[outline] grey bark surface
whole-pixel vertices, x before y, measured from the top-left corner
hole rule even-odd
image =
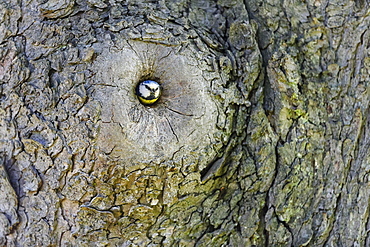
[[[369,48],[370,7],[366,1],[317,0],[185,1],[56,0],[40,1],[7,0],[0,3],[0,246],[369,246],[370,149],[369,88],[370,57]],[[157,104],[150,106],[141,105],[134,92],[138,82],[146,79],[156,79],[163,87],[163,94]]]

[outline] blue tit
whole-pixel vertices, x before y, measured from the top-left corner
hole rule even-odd
[[[139,83],[136,88],[136,94],[140,102],[145,105],[153,105],[160,97],[162,92],[162,88],[160,84],[155,81],[150,80],[146,80]]]

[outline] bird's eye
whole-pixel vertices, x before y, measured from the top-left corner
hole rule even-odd
[[[140,102],[144,105],[152,105],[156,103],[160,97],[161,95],[161,87],[159,83],[155,81],[147,80],[139,83],[136,87],[136,94]],[[158,91],[160,92],[154,95],[153,92],[157,92]]]

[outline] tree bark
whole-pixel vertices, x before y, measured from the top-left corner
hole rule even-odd
[[[291,0],[211,1],[139,1],[65,0],[31,1],[9,0],[0,3],[0,246],[369,246],[369,173],[370,169],[369,76],[370,67],[369,38],[370,7],[366,1]],[[135,94],[135,86],[147,78],[159,82],[163,88],[163,95],[154,106],[141,105]]]

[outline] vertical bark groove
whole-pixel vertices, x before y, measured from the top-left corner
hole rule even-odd
[[[71,246],[259,246],[367,246],[369,242],[369,163],[370,159],[369,82],[370,68],[369,31],[369,4],[365,1],[292,0],[212,1],[97,1],[49,0],[44,2],[11,0],[0,5],[0,246]],[[155,106],[149,107],[140,104],[135,94],[135,87],[141,79],[156,79],[163,87],[163,94]]]

